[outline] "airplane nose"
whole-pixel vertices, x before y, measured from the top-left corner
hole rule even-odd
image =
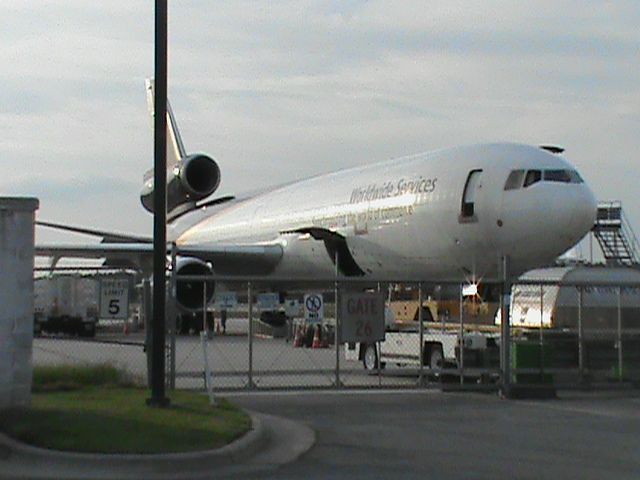
[[[548,182],[524,191],[522,197],[513,194],[510,203],[505,202],[498,224],[495,242],[515,257],[518,255],[536,257],[538,265],[546,260],[550,261],[573,246],[585,236],[594,226],[597,213],[597,201],[587,184],[571,184]]]
[[[597,212],[597,201],[592,191],[585,185],[581,185],[579,189],[569,198],[565,198],[565,204],[557,207],[559,211],[561,219],[561,227],[565,232],[565,237],[577,242],[580,239],[591,230],[595,223]]]
[[[595,223],[597,215],[597,200],[590,188],[585,185],[583,185],[579,201],[579,204],[576,209],[576,219],[577,227],[588,231],[592,229]]]

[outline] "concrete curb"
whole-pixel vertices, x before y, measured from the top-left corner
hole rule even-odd
[[[211,469],[237,464],[248,460],[260,453],[269,441],[270,437],[264,425],[263,416],[254,412],[248,412],[252,421],[252,429],[244,436],[220,449],[194,452],[161,454],[105,454],[75,453],[50,450],[27,445],[0,433],[0,478],[26,478],[41,479],[84,478],[88,479],[133,478],[193,478],[206,474],[211,475]]]

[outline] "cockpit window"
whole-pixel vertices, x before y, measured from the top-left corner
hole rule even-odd
[[[568,172],[571,178],[571,183],[584,183],[584,181],[578,172],[573,170],[569,170]]]
[[[575,171],[571,170],[544,170],[544,181],[567,183],[583,183],[583,181],[579,174]]]
[[[510,172],[510,173],[506,181],[504,186],[504,190],[512,190],[519,189],[522,185],[523,180],[525,171],[523,170],[514,170]]]
[[[544,170],[544,180],[546,181],[566,183],[570,183],[571,179],[566,170]]]
[[[528,170],[525,177],[524,186],[525,188],[536,183],[540,181],[542,177],[541,172],[540,170]]]
[[[528,170],[525,174],[524,170],[515,170],[511,171],[505,183],[504,190],[512,190],[520,188],[522,186],[526,188],[540,181],[578,184],[585,182],[576,170],[552,169],[547,170]],[[522,180],[524,176],[524,183]]]

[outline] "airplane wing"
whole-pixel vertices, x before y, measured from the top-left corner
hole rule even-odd
[[[181,256],[198,258],[207,262],[211,262],[215,273],[224,274],[261,274],[270,272],[279,262],[283,254],[283,250],[281,244],[211,244],[207,245],[187,246],[177,247],[177,254]],[[153,245],[149,243],[97,243],[99,244],[72,245],[74,244],[36,245],[35,250],[36,256],[53,258],[53,265],[61,258],[106,259],[109,265],[132,264],[143,270],[151,269],[153,250]],[[169,246],[166,253],[172,253]]]

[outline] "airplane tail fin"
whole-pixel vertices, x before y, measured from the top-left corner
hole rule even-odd
[[[196,207],[196,203],[214,193],[220,183],[220,169],[214,159],[202,153],[187,154],[179,132],[171,106],[167,101],[167,129],[166,150],[167,198],[166,205],[169,219]],[[143,186],[140,197],[144,208],[151,212],[154,212],[154,169],[150,168],[143,176]],[[156,114],[154,106],[154,79],[146,79],[145,84],[149,111],[152,117]]]
[[[167,169],[170,169],[182,159],[186,157],[186,153],[172,109],[167,99],[167,146],[166,150],[167,154]],[[150,115],[153,118],[155,114],[154,101],[154,79],[146,79],[145,84],[147,96],[147,102]]]

